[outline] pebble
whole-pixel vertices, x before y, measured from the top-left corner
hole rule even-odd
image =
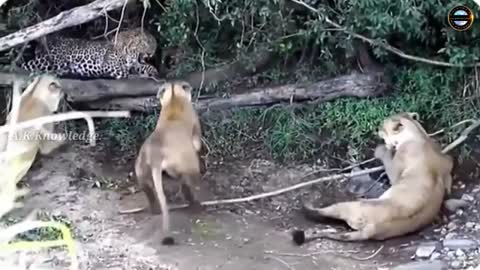
[[[468,202],[472,202],[474,199],[474,197],[468,194],[463,194],[461,198],[461,200],[468,201]]]
[[[423,261],[408,263],[397,266],[393,268],[390,269],[392,270],[448,270],[448,266],[445,262],[438,260],[434,260],[432,261]]]
[[[435,252],[430,256],[430,260],[435,260],[441,257],[441,253],[437,252]]]
[[[470,229],[475,227],[476,225],[476,223],[472,222],[466,222],[465,226],[466,228],[470,228]]]
[[[456,235],[456,233],[452,232],[449,233],[445,235],[445,239],[448,240],[453,239]]]
[[[444,202],[444,204],[445,208],[451,212],[455,212],[457,209],[466,207],[468,204],[468,202],[460,199],[449,199]]]
[[[416,258],[429,258],[436,249],[436,246],[434,245],[427,245],[423,244],[418,247],[417,248],[415,255]]]
[[[478,247],[478,243],[476,241],[468,239],[447,239],[447,236],[444,241],[443,239],[443,246],[450,249],[471,249],[476,248]]]
[[[450,222],[447,226],[448,230],[452,231],[456,229],[458,227],[456,223],[454,222]]]
[[[457,249],[455,253],[456,256],[459,257],[464,257],[465,255],[465,254],[462,249]]]
[[[462,267],[462,262],[460,261],[454,260],[456,261],[451,262],[451,267],[454,269],[458,269]]]

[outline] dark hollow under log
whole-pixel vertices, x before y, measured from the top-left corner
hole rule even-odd
[[[210,98],[198,100],[195,105],[199,112],[211,111],[253,106],[270,105],[285,102],[297,102],[308,101],[323,102],[342,97],[371,97],[378,96],[384,93],[388,90],[389,86],[382,73],[373,73],[365,74],[354,72],[353,73],[329,79],[307,84],[291,84],[250,90],[246,93],[236,94],[226,98]],[[104,101],[83,102],[81,105],[93,109],[143,111],[144,112],[153,110],[159,106],[158,102],[153,95],[140,97],[123,97],[111,99]]]

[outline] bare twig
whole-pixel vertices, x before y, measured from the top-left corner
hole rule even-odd
[[[349,173],[344,173],[327,176],[296,184],[295,185],[269,192],[262,193],[246,197],[241,198],[227,199],[207,201],[202,202],[201,205],[207,206],[223,204],[229,204],[245,202],[275,196],[311,185],[322,182],[332,181],[341,179],[348,178],[356,177],[380,171],[384,170],[384,166],[380,166],[372,168]],[[447,146],[442,150],[443,154],[448,152],[463,142],[474,129],[480,126],[480,119],[468,127],[461,133],[460,137],[455,140]],[[177,209],[188,207],[188,204],[181,204],[174,207]]]
[[[117,42],[118,34],[119,34],[121,26],[124,16],[126,7],[129,0],[124,0],[124,3],[122,8],[120,17],[118,25],[116,29],[116,32],[114,40],[114,43],[116,46]]]
[[[7,126],[0,126],[0,133],[4,133],[9,131],[13,131],[25,128],[31,126],[38,126],[43,124],[56,122],[83,118],[87,116],[94,118],[113,117],[130,117],[130,112],[128,111],[106,112],[96,111],[84,111],[80,112],[70,112],[37,118],[33,120],[30,120],[19,123],[11,129]]]
[[[364,261],[372,259],[374,257],[379,254],[379,253],[384,247],[384,245],[381,245],[383,246],[379,246],[381,247],[379,248],[372,254],[366,257],[360,257],[352,256],[350,257],[356,260],[363,261]]]
[[[330,254],[333,253],[351,253],[351,254],[355,253],[359,253],[359,251],[353,250],[326,250],[308,253],[291,253],[277,252],[270,250],[264,251],[265,254],[270,254],[282,256],[302,257],[312,257],[316,255]]]
[[[351,31],[335,22],[325,16],[324,19],[326,23],[336,28],[345,33],[368,43],[372,45],[378,45],[402,58],[410,60],[424,63],[434,65],[448,67],[476,67],[480,66],[480,63],[468,64],[469,65],[458,64],[454,64],[442,61],[434,60],[412,55],[405,53],[399,49],[386,43],[382,43],[378,41],[371,39],[367,37]],[[319,14],[319,11],[313,7],[300,0],[291,0],[291,1],[303,6],[317,14]]]
[[[206,50],[202,43],[201,42],[198,36],[199,24],[200,26],[199,17],[199,10],[198,3],[199,2],[195,1],[196,11],[196,24],[194,34],[195,37],[198,45],[200,46],[202,50],[201,55],[201,59],[202,69],[200,85],[198,91],[196,99],[197,102],[200,96],[202,91],[201,91],[204,84],[205,78],[205,69],[206,71],[205,62],[205,58]]]
[[[474,120],[471,125],[462,131],[459,137],[442,150],[443,153],[446,153],[453,149],[457,146],[465,141],[468,137],[471,132],[479,126],[480,126],[480,120]]]
[[[266,256],[273,259],[279,262],[285,266],[289,269],[291,270],[295,270],[295,268],[294,268],[289,264],[283,260],[277,257],[273,256]]]

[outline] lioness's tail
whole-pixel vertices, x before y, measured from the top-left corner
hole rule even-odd
[[[163,237],[162,241],[162,245],[173,245],[175,241],[174,240],[173,236],[171,236],[169,228],[169,211],[165,195],[163,188],[162,177],[162,170],[156,167],[152,167],[152,174],[154,186],[161,208],[162,213]]]

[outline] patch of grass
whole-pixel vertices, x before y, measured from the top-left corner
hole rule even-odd
[[[108,141],[109,145],[113,147],[119,147],[118,150],[123,151],[134,151],[139,144],[152,132],[155,127],[158,116],[158,110],[151,114],[138,114],[126,119],[114,118],[102,120],[100,123],[101,128],[99,130],[104,141]]]
[[[50,227],[41,227],[17,235],[13,242],[20,241],[44,241],[61,239],[62,235],[60,230]],[[37,215],[37,219],[41,221],[55,221],[60,222],[66,225],[70,229],[72,229],[72,223],[68,220],[66,216],[62,215],[54,215],[50,213],[38,211]],[[6,217],[2,219],[2,223],[8,226],[19,222],[21,220],[11,217]]]
[[[479,117],[478,98],[472,97],[462,97],[458,90],[462,71],[452,69],[441,72],[435,69],[405,69],[398,72],[395,81],[396,89],[393,94],[380,98],[344,98],[320,104],[294,107],[277,106],[265,109],[245,110],[234,112],[228,124],[214,124],[218,121],[210,119],[210,136],[214,136],[215,140],[209,138],[210,142],[215,141],[211,148],[226,150],[245,149],[249,143],[247,138],[254,137],[256,142],[261,141],[264,147],[273,158],[284,161],[298,160],[302,161],[333,152],[330,150],[343,151],[353,147],[354,159],[362,159],[367,154],[364,150],[373,143],[378,140],[375,133],[382,120],[392,114],[403,111],[411,111],[418,112],[427,130],[431,131],[450,126],[457,122],[467,118]],[[444,140],[451,140],[453,135],[448,133]]]

